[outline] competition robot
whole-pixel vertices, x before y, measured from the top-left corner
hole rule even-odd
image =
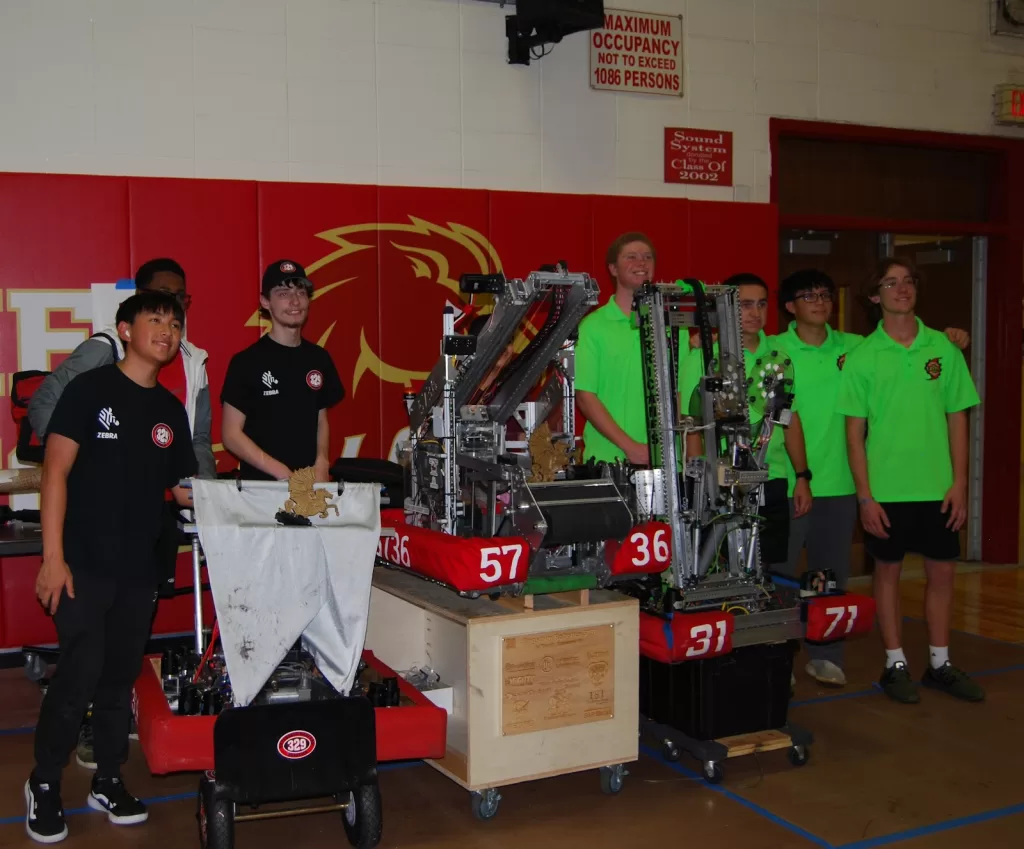
[[[383,511],[382,525],[396,530],[396,537],[381,542],[381,563],[406,569],[466,596],[529,595],[604,587],[645,574],[656,575],[669,566],[668,526],[637,520],[625,468],[581,463],[575,433],[574,342],[579,322],[598,299],[598,285],[588,274],[569,273],[561,263],[513,280],[501,275],[465,275],[459,284],[466,295],[493,298],[493,309],[476,334],[457,333],[454,311],[449,307],[444,316],[440,358],[419,392],[406,397],[411,436],[400,457],[407,470],[405,509]]]

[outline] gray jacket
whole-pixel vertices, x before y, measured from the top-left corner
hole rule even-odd
[[[121,359],[123,351],[115,328],[106,328],[79,345],[43,382],[33,394],[27,413],[31,426],[42,442],[45,438],[50,418],[64,389],[74,377],[86,371],[114,363]],[[206,369],[208,353],[183,339],[180,348],[186,376],[186,410],[192,431],[193,448],[198,462],[198,476],[204,478],[216,478],[216,468],[211,441],[212,413]]]

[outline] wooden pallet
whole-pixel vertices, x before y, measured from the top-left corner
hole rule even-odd
[[[790,735],[777,729],[758,732],[738,735],[715,740],[727,749],[726,757],[730,758],[744,756],[756,753],[791,748],[794,744]]]

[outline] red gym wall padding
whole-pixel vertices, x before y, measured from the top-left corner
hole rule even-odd
[[[658,278],[670,281],[687,275],[715,283],[740,270],[761,274],[774,290],[777,280],[777,211],[773,205],[702,202],[679,199],[565,195],[426,188],[21,174],[0,174],[0,361],[5,399],[11,373],[19,370],[28,327],[73,331],[49,348],[51,368],[90,331],[88,316],[69,309],[70,294],[131,276],[142,261],[170,255],[185,267],[193,300],[188,317],[188,338],[210,352],[208,371],[216,400],[230,356],[259,338],[258,295],[262,267],[284,256],[304,264],[319,291],[305,335],[331,352],[349,395],[331,414],[332,455],[340,456],[348,439],[362,457],[386,456],[407,421],[401,395],[430,371],[438,355],[441,312],[447,302],[459,303],[458,280],[462,273],[500,270],[519,277],[543,265],[565,259],[571,271],[585,271],[599,279],[603,300],[612,289],[604,261],[608,244],[623,231],[642,230],[655,242]],[[53,639],[51,626],[30,596],[36,558],[8,558],[0,562],[0,648]],[[14,426],[7,412],[0,416],[0,453],[9,467],[15,444]],[[17,311],[17,291],[47,292],[33,303],[37,316]],[[166,627],[189,626],[187,603]],[[222,449],[217,454],[219,469],[235,465]],[[214,405],[214,442],[219,442],[219,404]]]

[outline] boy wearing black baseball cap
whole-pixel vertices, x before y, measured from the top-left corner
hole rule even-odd
[[[224,446],[239,460],[242,479],[286,480],[295,469],[314,466],[318,482],[329,480],[329,428],[326,412],[344,398],[344,388],[328,351],[301,337],[308,316],[313,287],[301,265],[288,259],[272,262],[263,273],[260,302],[271,323],[271,330],[258,341],[234,356],[229,364],[221,396],[223,408],[222,433]]]

